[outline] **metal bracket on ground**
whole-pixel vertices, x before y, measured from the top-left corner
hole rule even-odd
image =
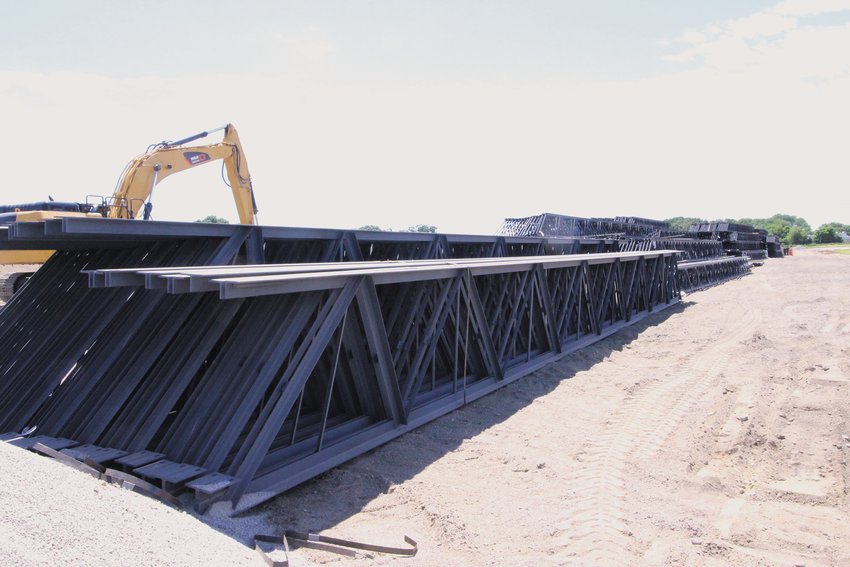
[[[336,553],[352,557],[356,555],[355,550],[359,550],[410,557],[416,556],[418,549],[418,545],[416,541],[405,535],[404,540],[409,547],[392,547],[361,542],[312,533],[286,530],[282,536],[258,534],[254,536],[255,549],[270,567],[289,567],[289,546],[290,542],[297,545]],[[260,542],[282,545],[285,557],[283,561],[272,559],[270,554],[261,548]]]

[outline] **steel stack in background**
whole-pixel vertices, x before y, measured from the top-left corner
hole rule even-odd
[[[544,213],[536,216],[513,218],[506,218],[497,234],[508,236],[585,236],[590,237],[607,236],[618,237],[624,235],[632,236],[657,237],[671,236],[673,234],[668,223],[664,221],[634,217],[621,216],[610,218],[586,218],[548,213]]]
[[[766,237],[765,241],[767,253],[769,258],[784,258],[784,251],[781,243],[778,236],[771,235]]]
[[[721,222],[707,223],[695,224],[690,227],[689,233],[701,239],[706,239],[720,241],[726,254],[730,256],[745,256],[754,261],[760,261],[767,258],[767,232],[762,229],[756,229],[752,226],[735,223]]]
[[[678,286],[683,291],[692,291],[748,274],[751,267],[750,260],[763,258],[764,236],[752,232],[753,228],[735,224],[731,230],[727,222],[721,231],[714,225],[706,225],[708,232],[704,233],[692,227],[690,233],[677,232],[665,221],[637,217],[589,218],[544,213],[536,216],[505,219],[499,233],[503,235],[565,236],[615,239],[621,252],[664,250],[678,250]]]

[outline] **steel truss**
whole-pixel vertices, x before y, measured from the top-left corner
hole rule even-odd
[[[784,253],[782,245],[778,237],[776,236],[766,236],[766,246],[768,257],[773,258],[784,258]]]
[[[614,237],[625,235],[634,236],[670,236],[674,234],[668,222],[644,218],[619,216],[612,218],[587,218],[547,213],[533,216],[517,218],[507,218],[499,230],[501,235],[522,236],[587,236],[610,235]]]
[[[153,221],[139,223],[131,220],[64,218],[49,221],[18,223],[0,227],[0,249],[42,249],[65,250],[86,248],[125,247],[164,240],[187,239],[227,239],[233,242],[240,241],[242,259],[249,263],[279,263],[466,258],[614,252],[618,250],[616,240],[604,238],[466,235],[430,233],[387,232],[309,228],[253,226]]]
[[[721,242],[716,240],[706,240],[690,238],[627,238],[619,241],[620,251],[646,251],[663,249],[679,251],[679,260],[696,260],[722,257],[725,253]]]
[[[748,224],[725,223],[711,223],[695,224],[690,227],[689,233],[700,238],[720,241],[726,254],[732,256],[745,256],[752,260],[762,260],[768,257],[768,240],[767,231],[763,229],[756,229]]]
[[[688,262],[680,262],[677,267],[677,277],[679,288],[683,291],[694,291],[748,274],[751,268],[750,260],[746,257],[724,257],[707,260]]]
[[[315,266],[226,266],[238,255],[251,255],[251,230],[188,227],[179,223],[142,233],[136,226],[149,224],[130,220],[137,235],[105,230],[110,225],[97,225],[104,248],[92,249],[92,234],[50,232],[51,223],[41,223],[41,231],[16,227],[36,242],[66,243],[0,314],[0,431],[17,432],[36,425],[38,436],[16,440],[25,447],[38,442],[102,460],[173,490],[193,490],[198,501],[230,500],[239,512],[525,375],[534,370],[678,301],[675,251],[666,251],[521,258],[413,261]],[[90,248],[76,250],[87,238]],[[167,269],[169,265],[201,268]]]

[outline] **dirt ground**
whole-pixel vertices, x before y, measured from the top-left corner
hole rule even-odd
[[[215,565],[218,545],[247,542],[253,532],[276,533],[286,528],[322,530],[331,535],[399,546],[405,533],[419,542],[419,554],[413,559],[366,553],[348,559],[323,551],[299,548],[292,553],[293,564],[418,565],[850,565],[850,516],[847,457],[850,450],[850,360],[846,354],[850,343],[850,256],[830,250],[797,250],[794,257],[768,261],[746,277],[683,297],[683,302],[470,405],[310,481],[242,518],[231,519],[215,508],[204,520],[231,538],[206,546]],[[22,540],[14,519],[28,514],[26,497],[8,492],[0,495],[5,531],[0,539],[0,557],[9,541]],[[1,451],[0,474],[5,479],[27,477],[27,470],[13,466]],[[145,564],[170,564],[157,560],[157,541],[150,538]],[[82,505],[69,487],[65,492],[69,507]],[[92,518],[81,533],[97,532],[98,518]],[[125,529],[147,530],[138,518]],[[69,470],[94,488],[99,482]],[[120,513],[100,521],[124,522]],[[128,495],[150,507],[143,497]],[[58,521],[59,530],[72,528]]]
[[[203,565],[260,566],[255,552],[189,515],[164,506],[154,500],[111,485],[32,453],[0,442],[0,565],[12,567],[39,566],[178,566]]]

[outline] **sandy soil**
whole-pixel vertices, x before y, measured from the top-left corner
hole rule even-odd
[[[419,541],[420,553],[413,559],[361,553],[345,565],[850,565],[850,526],[847,455],[850,450],[850,365],[846,352],[850,344],[850,256],[821,250],[795,250],[794,257],[769,261],[744,278],[689,295],[678,305],[295,489],[244,517],[231,520],[215,509],[204,520],[233,539],[198,541],[197,524],[184,514],[174,531],[194,548],[204,547],[215,564],[219,548],[247,540],[255,531],[274,532],[287,528],[321,530],[335,536],[401,546],[404,533]],[[159,520],[153,511],[174,513],[131,493],[122,498],[119,509],[67,520],[63,517],[89,505],[80,490],[121,491],[36,456],[25,455],[57,470],[37,473],[61,494],[48,511],[33,494],[32,475],[5,451],[0,452],[0,475],[15,487],[0,494],[3,522],[0,556],[11,542],[27,540],[38,521],[52,527],[56,541],[68,542],[67,529],[81,538],[75,549],[98,550],[101,525],[132,518],[121,532],[149,533]],[[294,564],[339,563],[340,555],[300,548],[293,553]],[[155,536],[132,545],[147,564],[165,555]],[[57,469],[80,480],[68,484]],[[103,565],[120,563],[102,555]]]
[[[32,453],[0,443],[0,564],[6,566],[43,566],[70,565],[78,566],[113,565],[179,566],[208,564],[257,567],[259,556],[252,550],[187,514],[169,508],[152,499],[106,483]]]

